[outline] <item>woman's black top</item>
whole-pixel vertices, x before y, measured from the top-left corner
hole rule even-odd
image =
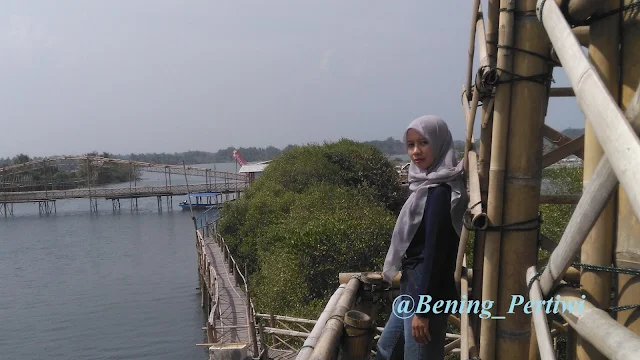
[[[461,300],[455,283],[454,276],[459,238],[452,224],[451,213],[451,187],[445,183],[429,189],[422,221],[406,253],[405,263],[424,263],[422,280],[418,287],[417,295],[430,295],[432,299],[431,305],[440,300]],[[426,317],[432,313],[419,314],[420,316]]]

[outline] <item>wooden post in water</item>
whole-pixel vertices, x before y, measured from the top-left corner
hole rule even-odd
[[[615,100],[619,99],[618,91],[619,87],[617,75],[619,59],[618,48],[619,44],[618,29],[619,22],[615,15],[596,22],[590,26],[590,34],[589,57],[604,83]],[[605,206],[582,246],[581,257],[581,263],[608,266],[612,264],[613,248],[613,240],[615,232],[615,194]],[[589,301],[599,308],[604,309],[608,308],[610,304],[611,273],[605,272],[582,270],[580,284]],[[585,123],[584,148],[583,183],[585,187],[588,183],[604,152],[596,136],[595,131],[589,120]],[[606,359],[593,345],[577,336],[576,353],[577,359]],[[607,10],[619,7],[619,0],[603,0],[602,3]],[[596,11],[593,6],[582,5],[585,13],[592,14]]]
[[[621,104],[624,111],[638,105],[640,98],[637,93],[637,87],[640,80],[640,49],[637,45],[640,41],[640,17],[636,10],[623,13],[622,41],[621,54],[622,58],[621,81]],[[620,185],[618,201],[618,218],[617,239],[615,251],[615,266],[623,268],[640,269],[640,224],[635,214],[624,189]],[[640,301],[640,276],[636,276],[624,274],[617,274],[618,278],[618,306],[636,304]],[[616,315],[617,321],[627,327],[636,334],[640,335],[640,308],[631,309],[618,311]],[[631,1],[625,0],[623,4],[628,5]],[[637,115],[631,114],[630,118],[635,119]],[[638,124],[632,124],[637,131]]]
[[[495,98],[491,148],[491,164],[489,178],[487,215],[492,226],[502,225],[504,186],[507,140],[509,132],[509,118],[511,99],[511,83],[505,82],[497,86]],[[498,284],[501,238],[501,232],[492,231],[487,233],[485,241],[482,288],[482,301],[493,301],[498,304]],[[500,7],[509,10],[500,12],[499,19],[499,44],[503,46],[497,50],[497,66],[500,70],[499,77],[501,81],[509,81],[511,77],[510,73],[513,67],[513,60],[512,51],[508,48],[513,46],[513,23],[515,3],[509,0],[500,0]],[[484,360],[491,360],[495,358],[495,352],[496,320],[489,318],[481,320],[480,347],[480,358]]]
[[[515,37],[513,45],[517,50],[512,50],[514,79],[512,87],[509,122],[509,139],[507,149],[506,175],[504,191],[503,214],[503,225],[525,223],[512,229],[503,229],[501,252],[499,267],[499,290],[497,300],[497,315],[507,317],[497,323],[496,359],[525,359],[528,355],[531,325],[531,315],[521,311],[507,314],[512,296],[516,294],[526,295],[528,291],[525,280],[527,269],[536,264],[537,257],[539,226],[539,202],[541,181],[542,138],[541,131],[544,121],[552,68],[545,58],[550,51],[551,45],[544,29],[536,17],[536,0],[520,0],[515,2],[515,13],[520,15],[515,17],[514,28]],[[518,77],[532,77],[526,81]]]

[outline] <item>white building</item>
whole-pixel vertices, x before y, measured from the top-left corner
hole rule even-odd
[[[239,169],[239,173],[247,174],[250,181],[252,181],[260,177],[267,166],[270,162],[270,160],[268,161],[259,162],[255,163],[251,163],[244,165]]]

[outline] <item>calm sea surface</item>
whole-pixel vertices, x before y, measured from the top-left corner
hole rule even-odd
[[[205,342],[206,337],[201,329],[206,318],[200,306],[194,229],[189,213],[181,210],[177,205],[183,198],[173,197],[173,211],[168,211],[163,197],[163,211],[158,212],[156,197],[138,200],[138,211],[130,211],[130,200],[121,200],[121,210],[113,213],[111,201],[99,200],[98,214],[89,212],[89,199],[57,201],[57,214],[39,216],[37,204],[20,204],[14,206],[14,216],[9,218],[0,217],[0,359],[45,359],[49,360],[102,359],[207,359],[206,350],[194,344]],[[164,174],[144,173],[139,185],[164,185]],[[218,170],[236,171],[235,164],[216,164]],[[172,176],[172,184],[185,184],[184,176]],[[205,182],[203,178],[189,178],[189,184]],[[214,165],[201,165],[210,168]]]

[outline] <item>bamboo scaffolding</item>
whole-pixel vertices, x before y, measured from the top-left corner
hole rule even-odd
[[[586,239],[589,232],[614,190],[617,183],[617,179],[608,159],[605,155],[601,159],[585,189],[566,227],[562,237],[557,247],[551,255],[548,265],[545,269],[540,278],[541,289],[544,295],[548,295],[550,291],[559,281],[574,260],[577,253]],[[640,107],[637,102],[626,111],[631,123],[640,131]]]
[[[640,187],[636,186],[637,181],[640,177],[640,157],[630,156],[640,153],[640,141],[627,122],[622,110],[618,107],[594,68],[581,50],[577,42],[557,5],[552,1],[546,1],[543,8],[538,7],[538,15],[546,29],[552,42],[558,51],[559,56],[569,79],[576,92],[579,106],[590,121],[601,144],[618,178],[628,195],[636,216],[640,213]]]
[[[534,311],[532,316],[535,327],[535,333],[537,342],[542,360],[555,360],[555,353],[553,347],[550,331],[548,326],[545,312],[541,311]],[[543,297],[540,288],[539,281],[534,280],[530,289],[529,294],[530,300],[538,303],[542,301]],[[526,284],[529,284],[538,271],[534,265],[527,270]]]
[[[640,97],[639,93],[640,87],[635,88],[640,81],[640,50],[638,46],[640,39],[640,17],[638,11],[624,13],[623,17],[621,53],[621,108],[627,110],[627,114],[633,128],[638,132],[637,117],[640,112]],[[618,223],[614,262],[617,267],[640,269],[640,223],[634,214],[624,187],[618,187]],[[640,296],[640,277],[626,274],[617,274],[618,306],[638,303]],[[636,308],[617,312],[617,321],[625,326],[640,336],[640,316],[638,316],[640,310]],[[625,0],[624,5],[630,4],[631,0]],[[635,109],[635,114],[630,113],[631,109]]]
[[[507,139],[509,132],[509,119],[511,104],[511,83],[507,82],[497,87],[495,98],[491,147],[491,153],[487,207],[487,213],[491,225],[497,226],[502,225],[504,180],[505,174]],[[489,232],[486,236],[484,247],[484,256],[482,280],[482,301],[497,301],[499,268],[501,244],[501,232]],[[499,18],[500,28],[498,39],[501,46],[497,53],[497,66],[501,69],[500,78],[505,81],[511,78],[510,73],[513,69],[513,60],[510,48],[514,42],[513,26],[515,2],[507,0],[500,0],[500,8],[508,10],[500,12]],[[496,321],[490,317],[481,320],[480,341],[480,358],[488,360],[495,358],[496,350]]]
[[[640,352],[640,337],[614,320],[604,311],[596,307],[588,301],[584,301],[583,306],[575,306],[559,313],[580,336],[585,339],[607,358],[617,360],[633,360],[637,359]],[[559,290],[558,294],[563,301],[579,303],[584,300],[579,291],[564,287]]]

